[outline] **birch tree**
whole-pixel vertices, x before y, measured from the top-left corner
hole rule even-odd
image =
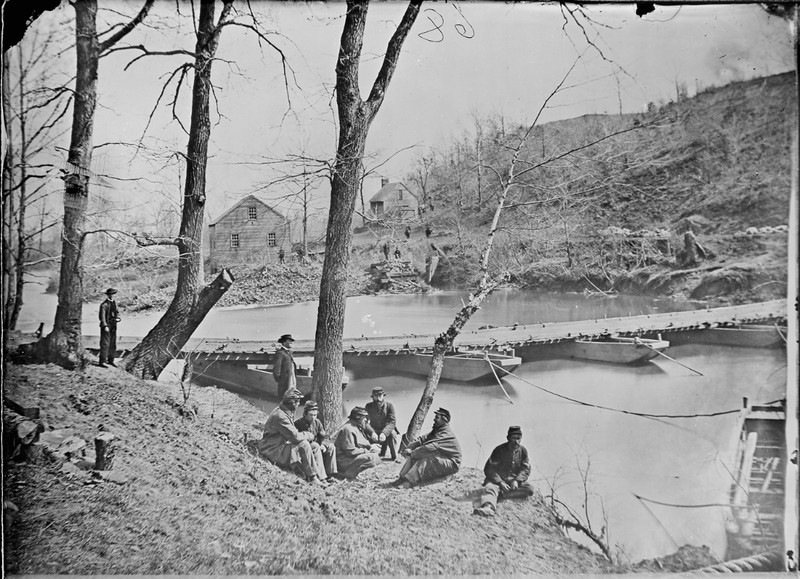
[[[367,99],[362,99],[359,87],[359,69],[369,1],[363,0],[348,0],[336,67],[336,96],[339,126],[337,151],[331,185],[331,197],[315,338],[315,357],[313,387],[315,397],[322,406],[322,420],[329,427],[340,424],[342,412],[341,383],[342,361],[342,346],[346,297],[346,277],[352,239],[351,224],[363,174],[363,156],[370,126],[381,106],[397,65],[403,44],[419,13],[421,0],[412,0],[390,40],[381,66]]]

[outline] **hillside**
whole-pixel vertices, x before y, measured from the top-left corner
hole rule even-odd
[[[509,174],[511,152],[520,147],[520,160],[515,168],[516,184],[509,191],[493,251],[492,270],[508,270],[521,286],[549,290],[613,290],[708,299],[743,301],[775,297],[785,293],[786,233],[787,226],[791,168],[790,107],[794,105],[792,72],[711,89],[638,115],[593,115],[545,124],[526,137],[526,127],[509,130],[492,119],[486,121],[480,148],[466,138],[406,178],[427,209],[414,233],[412,248],[420,262],[430,251],[429,242],[434,242],[437,250],[449,257],[440,264],[438,283],[468,284],[477,274],[479,257],[495,208],[499,186],[494,174]],[[693,231],[704,250],[701,264],[682,255],[685,230]],[[420,239],[425,222],[436,232],[431,240]],[[491,170],[477,171],[476,159]],[[706,280],[703,267],[716,278]]]
[[[70,459],[36,444],[22,456],[4,464],[4,499],[12,501],[19,511],[10,526],[5,525],[5,572],[19,574],[367,574],[371,575],[600,573],[614,570],[599,557],[566,537],[541,495],[524,502],[502,503],[498,516],[490,520],[472,515],[483,474],[466,468],[450,481],[412,490],[389,488],[386,484],[395,478],[401,466],[391,461],[361,475],[358,481],[340,481],[326,488],[314,487],[248,453],[244,441],[257,437],[267,415],[230,393],[213,388],[194,388],[185,407],[179,385],[141,381],[117,370],[89,366],[84,373],[48,366],[10,366],[4,385],[4,395],[39,410],[47,437],[71,435],[89,443],[83,452],[72,438]],[[93,438],[101,432],[113,433],[118,443],[112,469],[103,473],[82,469],[94,462]],[[694,559],[695,568],[714,561]]]

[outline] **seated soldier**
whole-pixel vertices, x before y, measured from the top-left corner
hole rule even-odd
[[[337,469],[336,450],[334,445],[324,428],[322,422],[317,418],[318,414],[318,404],[314,401],[309,400],[305,403],[303,416],[295,422],[295,427],[301,432],[309,432],[315,437],[311,443],[312,449],[316,446],[321,450],[326,474],[329,482],[333,475],[337,474]]]
[[[257,446],[260,455],[270,461],[281,467],[302,472],[308,481],[316,484],[325,485],[324,481],[327,477],[324,467],[322,454],[318,445],[312,449],[313,434],[309,432],[299,432],[294,423],[294,414],[303,396],[296,388],[290,388],[284,394],[281,404],[271,412],[265,424],[263,437]]]
[[[368,416],[366,410],[361,407],[354,407],[350,413],[348,422],[340,429],[335,442],[337,461],[340,475],[346,478],[355,479],[360,472],[376,466],[381,463],[378,454],[379,446],[371,444],[364,431]]]
[[[527,481],[531,468],[527,449],[521,445],[522,432],[520,426],[510,426],[507,435],[507,442],[496,447],[493,451],[484,468],[485,477],[483,493],[480,499],[480,507],[474,508],[474,514],[485,516],[495,516],[498,498],[526,498],[533,494],[533,489]]]
[[[403,454],[407,459],[400,472],[398,478],[392,485],[407,488],[447,476],[456,473],[459,469],[461,458],[461,451],[460,446],[449,424],[451,417],[448,410],[441,408],[434,412],[434,426],[430,433],[413,441],[403,450]]]
[[[370,437],[373,442],[378,442],[381,446],[379,456],[383,457],[388,448],[391,460],[397,460],[397,445],[398,441],[397,434],[395,409],[392,403],[387,401],[384,389],[379,386],[372,389],[372,402],[367,403],[365,408],[369,419],[365,431]]]

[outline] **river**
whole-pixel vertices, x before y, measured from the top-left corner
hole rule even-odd
[[[701,372],[701,376],[663,358],[638,368],[567,360],[529,362],[503,381],[510,403],[499,386],[468,386],[443,382],[436,393],[435,407],[444,406],[453,414],[453,427],[464,449],[464,466],[481,468],[493,447],[503,442],[508,425],[520,425],[534,465],[532,481],[546,495],[552,485],[560,498],[580,511],[586,478],[592,527],[598,532],[606,524],[611,544],[633,561],[663,555],[684,544],[707,545],[721,558],[725,550],[725,508],[692,506],[728,502],[737,425],[736,413],[713,417],[653,418],[624,413],[691,416],[741,408],[743,396],[754,402],[771,401],[785,396],[786,355],[783,349],[754,349],[698,345],[671,347],[666,354]],[[627,296],[612,299],[503,290],[491,295],[465,329],[472,330],[481,326],[566,321],[701,308],[706,304]],[[467,296],[454,290],[427,295],[371,296],[348,299],[345,333],[346,337],[432,333],[444,331]],[[194,336],[273,340],[289,331],[298,339],[313,339],[317,304],[313,302],[282,306],[213,309]],[[353,379],[344,393],[345,409],[368,402],[372,386],[383,385],[396,408],[401,432],[407,426],[425,381],[422,377],[390,376]],[[34,284],[27,293],[19,328],[31,332],[43,321],[48,332],[55,309],[55,296],[41,294]],[[119,334],[142,337],[158,318],[158,314],[124,316]],[[84,333],[97,334],[96,303],[84,308]],[[250,400],[267,411],[274,408],[274,401]],[[635,495],[654,501],[684,506],[665,506],[639,500]],[[429,429],[433,419],[429,416],[424,428]]]

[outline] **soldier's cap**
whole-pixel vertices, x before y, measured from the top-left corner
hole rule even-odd
[[[371,393],[373,396],[377,394],[385,394],[385,390],[381,387],[379,386],[372,388],[372,393]]]
[[[517,435],[522,436],[522,430],[520,426],[510,426],[508,430],[507,437],[509,437],[513,435]]]
[[[285,392],[283,396],[283,400],[288,400],[293,399],[300,400],[303,398],[303,394],[299,390],[295,388],[290,388]]]
[[[446,409],[442,408],[438,408],[434,413],[435,415],[439,415],[443,417],[447,422],[450,422],[451,418],[450,412]]]
[[[318,403],[312,400],[309,400],[305,402],[304,407],[304,412],[314,410],[318,410]]]
[[[279,338],[278,342],[281,343],[287,341],[295,341],[291,334],[284,334]]]
[[[108,288],[105,293],[108,295],[112,295],[117,293],[117,290],[114,288]]]
[[[349,415],[349,419],[353,420],[358,419],[362,417],[368,417],[368,414],[365,408],[357,406],[351,410]]]

